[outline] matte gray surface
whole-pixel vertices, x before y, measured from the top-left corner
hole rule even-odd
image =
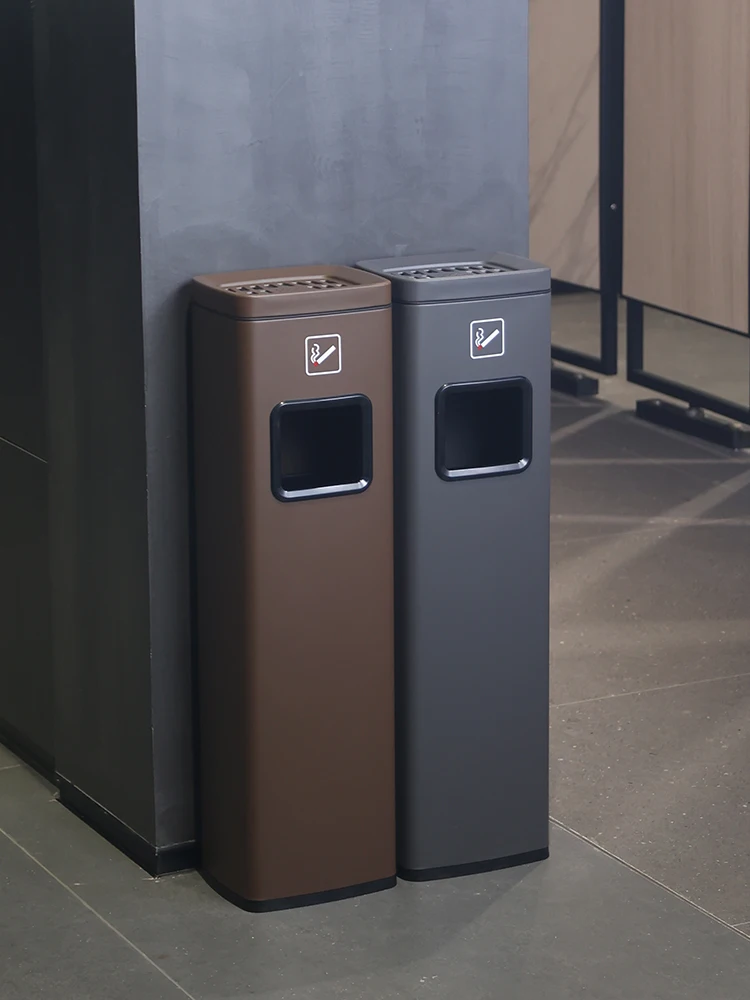
[[[171,306],[178,284],[197,273],[328,260],[345,263],[368,257],[503,243],[503,250],[524,254],[527,244],[527,3],[523,0],[474,0],[436,5],[428,0],[285,0],[270,5],[260,0],[168,0],[137,12],[144,253],[155,265],[146,271],[146,314]]]
[[[47,494],[47,467],[44,462],[0,440],[0,731],[38,756],[46,756],[48,767],[53,753],[53,703],[48,572]]]
[[[149,959],[195,1000],[231,1000],[257,995],[270,1000],[355,1000],[410,1000],[421,995],[439,1000],[577,1000],[588,996],[601,1000],[745,1000],[750,972],[750,941],[564,831],[552,828],[552,858],[537,866],[422,885],[401,883],[396,889],[368,897],[277,914],[250,915],[228,905],[193,874],[153,881],[52,800],[47,786],[24,768],[0,773],[0,826],[84,902],[78,904],[61,886],[31,867],[22,852],[0,837],[3,877],[12,876],[15,905],[1,911],[17,925],[0,937],[0,967],[17,980],[22,962],[28,960],[37,982],[59,1000],[129,996],[173,998],[175,987],[165,978],[161,983],[151,975]],[[28,992],[5,991],[11,1000],[32,995]],[[1,882],[4,902],[10,898]]]
[[[397,660],[399,759],[399,869],[415,871],[484,862],[547,849],[547,813],[548,584],[549,574],[549,294],[414,305],[394,302],[394,371],[397,468],[396,504]],[[532,464],[518,474],[446,482],[436,474],[436,392],[446,384],[525,376],[533,386]],[[504,320],[504,354],[473,361],[470,348],[471,323],[486,317]],[[401,261],[379,261],[380,272],[399,267]],[[506,276],[489,276],[488,287],[496,287]],[[446,278],[444,283],[459,287],[462,280]],[[483,279],[468,278],[468,285],[478,286]]]

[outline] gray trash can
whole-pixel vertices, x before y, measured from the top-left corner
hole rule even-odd
[[[512,255],[467,253],[364,261],[358,266],[392,280],[394,304],[394,348],[396,513],[398,804],[398,864],[402,878],[424,880],[522,864],[548,857],[548,734],[550,403],[550,273],[546,268]]]

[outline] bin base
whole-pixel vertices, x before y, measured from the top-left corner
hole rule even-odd
[[[479,874],[533,863],[549,859],[549,848],[537,850],[501,858],[452,866],[439,867],[427,869],[398,869],[398,876],[406,881],[419,882],[438,880],[474,874]]]
[[[322,892],[265,900],[256,900],[248,899],[229,889],[203,870],[200,874],[210,887],[229,902],[246,911],[259,913],[276,911],[313,905],[365,895],[395,887],[398,882],[395,875],[382,879]]]

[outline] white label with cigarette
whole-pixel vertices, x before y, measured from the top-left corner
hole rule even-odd
[[[337,334],[314,336],[307,337],[305,341],[306,375],[310,376],[338,374],[342,369],[342,353],[341,336]]]
[[[501,318],[473,321],[470,326],[470,355],[472,359],[477,360],[502,356],[505,352],[505,321]]]

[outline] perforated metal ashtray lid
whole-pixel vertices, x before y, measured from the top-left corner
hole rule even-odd
[[[394,276],[405,278],[412,278],[416,280],[433,280],[449,278],[453,279],[496,274],[512,270],[497,263],[483,261],[469,263],[451,264],[429,267],[414,266],[393,271]]]
[[[243,318],[267,318],[341,311],[390,305],[390,284],[386,279],[357,269],[332,265],[318,268],[295,267],[200,276],[193,280],[193,300],[198,304],[218,312]]]
[[[234,294],[247,295],[295,294],[353,287],[352,283],[342,279],[338,279],[325,275],[316,275],[311,277],[276,281],[268,281],[233,283],[224,284],[221,288]]]
[[[550,290],[550,275],[548,269],[524,258],[500,253],[482,254],[472,250],[461,253],[379,259],[359,262],[357,266],[388,278],[394,286],[394,299],[406,303],[494,298]]]

